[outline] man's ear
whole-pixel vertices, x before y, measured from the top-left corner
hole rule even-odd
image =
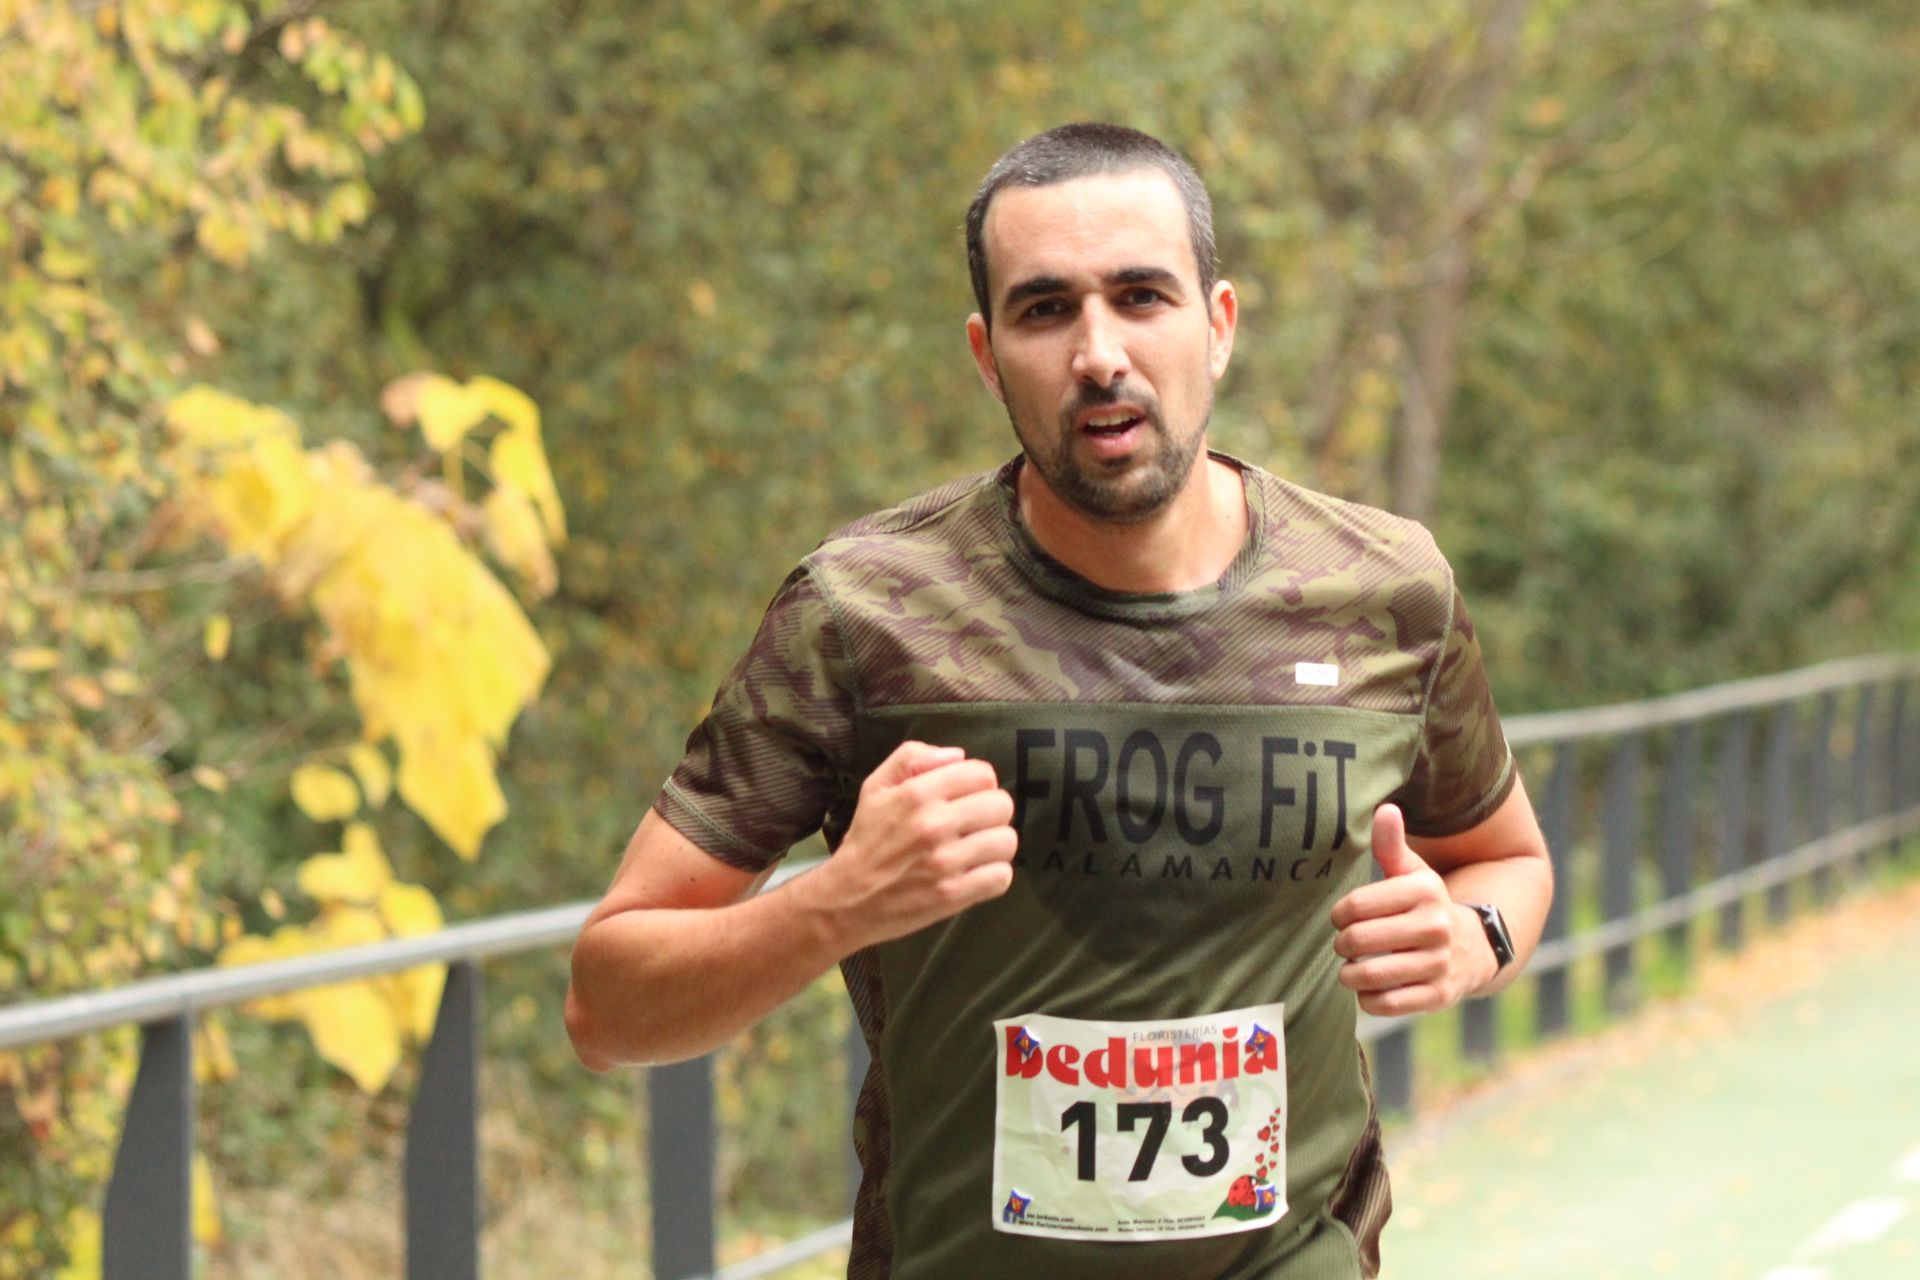
[[[1209,299],[1210,304],[1209,323],[1210,328],[1209,359],[1212,377],[1217,380],[1224,375],[1231,357],[1237,324],[1237,296],[1230,282],[1220,279],[1213,285]]]
[[[979,373],[988,390],[1004,404],[1005,398],[991,344],[990,334],[982,316],[977,312],[970,315],[965,323],[969,345]]]

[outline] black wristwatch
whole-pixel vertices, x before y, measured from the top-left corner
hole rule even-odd
[[[1499,909],[1490,903],[1463,903],[1480,916],[1488,942],[1496,958],[1497,964],[1497,973],[1513,961],[1515,953],[1511,938]]]

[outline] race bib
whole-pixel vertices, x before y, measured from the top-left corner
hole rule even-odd
[[[994,1022],[997,1063],[993,1226],[1005,1232],[1078,1240],[1175,1240],[1239,1232],[1269,1226],[1285,1214],[1286,1086],[1282,1003],[1183,1019],[1130,1022],[1087,1021],[1037,1014]]]

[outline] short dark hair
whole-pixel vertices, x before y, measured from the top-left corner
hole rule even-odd
[[[983,228],[992,199],[1005,186],[1042,187],[1084,177],[1156,167],[1171,179],[1183,200],[1203,299],[1208,301],[1218,270],[1209,193],[1196,171],[1179,153],[1149,135],[1127,127],[1104,123],[1082,122],[1058,126],[1019,143],[999,158],[986,174],[966,213],[967,256],[976,300],[983,319],[992,326]]]

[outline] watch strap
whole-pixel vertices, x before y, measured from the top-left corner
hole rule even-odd
[[[1502,970],[1515,960],[1515,952],[1512,940],[1499,909],[1490,903],[1464,903],[1480,917],[1489,944],[1497,961],[1497,971]]]

